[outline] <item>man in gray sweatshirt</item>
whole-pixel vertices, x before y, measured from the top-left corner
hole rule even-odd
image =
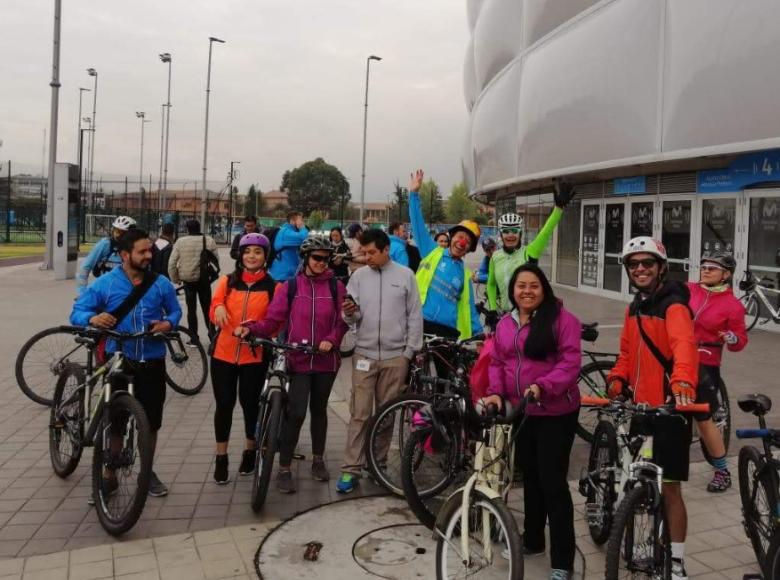
[[[353,358],[351,414],[341,476],[336,487],[339,493],[353,492],[364,463],[363,450],[366,426],[375,409],[399,394],[408,374],[409,364],[415,352],[422,348],[423,334],[423,321],[419,293],[414,273],[408,268],[390,260],[390,240],[385,232],[375,229],[363,231],[360,241],[368,267],[355,270],[347,286],[348,295],[342,307],[343,317],[347,323],[356,327],[356,346]],[[390,442],[388,436],[384,452],[386,455]]]

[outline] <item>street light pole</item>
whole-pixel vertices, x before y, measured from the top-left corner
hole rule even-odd
[[[82,97],[84,92],[91,92],[91,89],[87,88],[83,88],[79,87],[79,108],[78,121],[77,144],[77,157],[79,160],[79,166],[81,170],[81,133],[80,133],[82,126]]]
[[[164,124],[166,106],[163,102],[161,109],[161,137],[160,146],[161,144],[160,153],[160,165],[158,177],[158,208],[161,212],[163,208],[162,177],[163,171],[164,149],[165,127],[165,122]]]
[[[206,100],[203,161],[202,172],[202,189],[201,225],[204,231],[207,231],[206,219],[207,203],[207,190],[206,186],[207,174],[208,129],[209,115],[210,85],[212,54],[213,42],[225,43],[225,41],[215,37],[209,37],[209,51],[207,75]]]
[[[171,54],[166,52],[159,55],[162,62],[168,64],[168,78],[167,101],[166,105],[167,111],[167,115],[165,121],[165,155],[163,175],[163,191],[167,190],[168,159],[169,143],[169,139],[171,99],[171,85],[172,63],[172,58]]]
[[[52,78],[50,83],[51,91],[51,106],[49,140],[49,160],[47,190],[47,210],[45,255],[42,269],[53,269],[54,203],[54,177],[57,154],[58,109],[60,84],[59,79],[60,55],[61,5],[61,0],[55,0],[53,44]]]
[[[135,113],[137,118],[139,118],[141,122],[141,130],[140,153],[139,180],[139,196],[142,195],[141,193],[143,186],[143,159],[144,137],[144,125],[152,121],[145,119],[145,112],[140,111]],[[143,212],[143,204],[141,209]]]
[[[97,95],[98,73],[94,68],[89,68],[87,71],[88,75],[94,77],[93,102],[92,125],[90,155],[91,154],[89,175],[88,196],[88,204],[91,210],[94,203],[94,157],[95,149],[96,127],[96,101]]]
[[[228,232],[226,241],[230,242],[232,234],[233,218],[233,186],[235,174],[234,169],[234,164],[240,164],[240,161],[230,161],[230,175],[228,217]]]
[[[367,118],[368,102],[369,80],[370,63],[372,60],[381,61],[381,57],[372,55],[367,58],[366,71],[365,96],[364,111],[363,144],[361,182],[361,200],[359,216],[359,221],[362,227],[363,225],[364,216],[365,176],[366,154],[367,130]]]

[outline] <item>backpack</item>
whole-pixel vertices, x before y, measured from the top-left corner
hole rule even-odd
[[[288,280],[287,298],[288,302],[288,308],[289,308],[297,292],[297,276],[295,276]],[[339,311],[338,300],[338,292],[337,283],[338,281],[334,276],[328,280],[331,294],[337,312]]]
[[[218,258],[214,253],[206,248],[206,240],[204,234],[202,238],[203,247],[200,256],[200,281],[207,281],[210,285],[219,277],[220,269]]]
[[[275,227],[265,228],[262,233],[267,237],[270,243],[270,246],[265,265],[266,269],[269,269],[277,256],[277,252],[274,247],[275,239],[277,235],[281,228],[273,226]]]
[[[421,255],[419,250],[417,247],[410,244],[406,244],[406,251],[408,258],[409,265],[408,266],[412,271],[416,273],[419,267],[421,260]]]
[[[173,246],[171,242],[162,249],[160,249],[155,243],[152,247],[152,259],[150,267],[151,271],[163,276],[168,277],[168,266]]]
[[[106,257],[96,263],[92,270],[92,275],[97,278],[106,273],[110,272],[118,264],[111,261],[111,257],[118,254],[119,250],[116,242],[112,236],[109,240],[109,252]]]

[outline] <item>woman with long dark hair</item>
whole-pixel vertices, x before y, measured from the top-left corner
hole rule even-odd
[[[516,441],[518,456],[524,479],[524,553],[528,555],[543,554],[545,550],[545,523],[550,522],[550,538],[551,580],[564,580],[571,577],[574,562],[575,544],[572,500],[567,481],[568,464],[579,413],[580,397],[577,380],[581,362],[580,323],[557,299],[546,276],[536,264],[526,263],[516,269],[511,278],[508,289],[513,310],[501,319],[496,328],[495,342],[490,364],[488,396],[484,400],[485,406],[492,403],[501,407],[506,400],[516,406],[529,390],[533,397],[526,410],[527,419]]]
[[[274,293],[275,282],[266,272],[266,257],[271,245],[268,238],[262,234],[250,233],[241,237],[237,247],[238,255],[234,272],[218,280],[210,308],[210,320],[220,330],[214,339],[214,347],[211,356],[211,377],[216,405],[214,420],[216,444],[216,455],[214,481],[221,486],[230,482],[227,451],[232,423],[233,410],[238,396],[244,414],[245,447],[238,473],[243,476],[253,473],[255,460],[255,445],[254,432],[257,421],[260,390],[264,382],[268,366],[261,349],[252,350],[233,335],[233,330],[246,320],[262,320],[265,316]]]

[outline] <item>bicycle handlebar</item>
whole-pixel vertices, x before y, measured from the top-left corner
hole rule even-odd
[[[307,354],[326,354],[316,348],[308,344],[286,343],[280,343],[272,340],[250,335],[243,340],[251,347],[266,347],[278,350],[303,352]]]
[[[587,396],[583,396],[581,400],[583,406],[602,407],[610,406],[625,409],[632,412],[639,413],[666,415],[676,412],[679,413],[708,413],[711,406],[707,403],[695,403],[687,405],[678,405],[674,404],[652,407],[643,403],[634,403],[630,401],[622,401],[605,398]]]
[[[92,337],[106,336],[115,340],[121,342],[146,338],[165,339],[174,339],[179,337],[179,333],[175,330],[162,332],[160,331],[146,331],[135,333],[126,333],[120,332],[110,329],[103,329],[89,326],[87,327],[73,327],[78,334],[86,335]]]
[[[755,438],[762,438],[760,439],[771,438],[776,439],[780,438],[780,429],[774,429],[766,428],[764,429],[748,428],[736,429],[736,437],[740,439]]]

